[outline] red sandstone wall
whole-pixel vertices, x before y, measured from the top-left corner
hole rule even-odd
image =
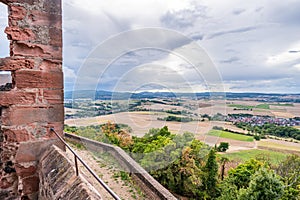
[[[39,157],[47,142],[43,142],[54,137],[48,129],[53,126],[57,132],[62,133],[64,116],[63,105],[63,84],[62,61],[62,29],[61,0],[0,0],[0,1],[8,6],[9,15],[8,18],[9,25],[5,30],[7,36],[10,41],[10,57],[4,58],[0,58],[0,71],[10,71],[12,75],[12,82],[10,91],[0,91],[0,183],[0,199],[4,199],[8,196],[22,196],[23,199],[35,199],[38,189],[39,179],[36,171]],[[27,152],[28,149],[32,149],[31,151]]]

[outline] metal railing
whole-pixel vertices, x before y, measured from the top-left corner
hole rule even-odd
[[[78,177],[79,173],[77,160],[79,160],[82,164],[93,176],[103,187],[113,198],[117,200],[121,200],[121,198],[120,198],[105,184],[96,174],[79,156],[78,155],[65,141],[54,129],[55,128],[50,128],[50,132],[51,130],[60,140],[72,153],[74,156],[75,162],[76,174]]]

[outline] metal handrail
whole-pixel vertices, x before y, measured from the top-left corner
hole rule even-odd
[[[78,177],[79,173],[77,161],[77,158],[83,165],[93,176],[104,188],[113,198],[117,200],[121,200],[121,198],[120,198],[105,184],[96,174],[79,156],[78,155],[65,141],[54,129],[55,128],[50,128],[50,131],[54,132],[56,136],[60,139],[61,143],[62,141],[66,147],[73,153],[75,161],[76,174]]]

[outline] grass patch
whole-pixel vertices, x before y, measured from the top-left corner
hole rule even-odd
[[[255,106],[249,105],[235,104],[231,104],[227,106],[232,107],[239,109],[243,109],[248,110],[256,108],[259,109],[270,109],[270,105],[268,104],[259,104]]]
[[[237,134],[225,131],[217,130],[210,130],[208,134],[208,135],[220,137],[225,138],[236,140],[249,142],[253,142],[254,138],[251,136],[243,135],[241,134]]]
[[[258,104],[260,105],[256,105],[255,108],[262,109],[270,109],[270,105],[268,104]]]
[[[255,106],[246,105],[236,104],[231,104],[227,106],[232,107],[239,109],[250,109],[248,110],[255,108]]]
[[[237,152],[229,153],[225,153],[227,154],[223,155],[231,160],[239,160],[243,162],[244,162],[252,158],[264,158],[268,160],[271,164],[276,165],[282,162],[288,155],[289,154],[284,153],[267,150],[264,150],[255,149],[251,150],[245,150]]]

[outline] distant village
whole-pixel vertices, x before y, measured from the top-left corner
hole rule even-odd
[[[251,115],[235,114],[229,114],[225,119],[225,121],[229,121],[235,123],[239,123],[241,122],[249,124],[253,126],[261,126],[268,123],[270,124],[274,124],[280,126],[299,126],[300,124],[300,119],[298,118],[276,118],[268,116],[255,116]]]

